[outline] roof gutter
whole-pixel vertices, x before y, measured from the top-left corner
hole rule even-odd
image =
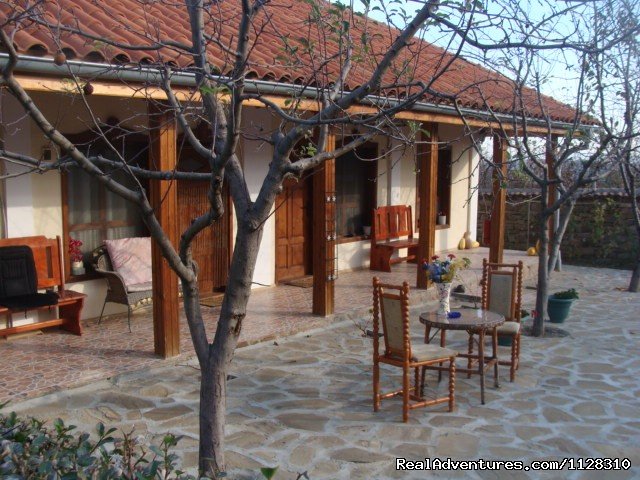
[[[140,65],[133,67],[129,66],[111,65],[93,62],[69,60],[62,66],[57,66],[51,58],[20,55],[15,70],[23,73],[49,75],[59,77],[65,77],[73,75],[86,79],[101,80],[112,80],[160,85],[162,79],[158,68]],[[297,94],[309,99],[318,99],[322,90],[317,88],[300,86],[281,82],[247,79],[244,86],[248,92],[266,95],[291,96],[292,90]],[[408,110],[422,113],[439,114],[458,117],[458,111],[452,106],[421,102],[417,102]],[[506,114],[498,114],[483,110],[476,110],[468,108],[460,108],[461,112],[476,119],[490,122],[498,120],[507,124],[513,120],[513,116]],[[172,85],[184,87],[196,87],[195,73],[184,70],[171,72]],[[376,107],[391,108],[398,105],[400,101],[379,96],[368,95],[364,102]],[[552,122],[551,128],[566,130],[573,128],[573,124],[565,122]],[[4,69],[10,59],[7,53],[0,52],[0,69]],[[530,124],[534,126],[546,127],[547,123],[539,119],[529,119]],[[231,80],[227,77],[218,76],[219,81]]]

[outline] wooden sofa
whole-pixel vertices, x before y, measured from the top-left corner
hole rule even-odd
[[[75,291],[65,289],[62,261],[60,237],[50,239],[43,236],[33,236],[4,239],[0,239],[0,247],[27,246],[32,250],[37,276],[37,289],[57,293],[57,303],[52,305],[21,308],[8,308],[0,305],[0,314],[6,319],[4,328],[0,327],[0,336],[4,336],[56,326],[61,326],[62,328],[78,335],[82,335],[82,327],[80,321],[80,317],[86,295]],[[47,310],[48,309],[57,309],[56,318],[18,326],[13,326],[13,315],[27,311]]]
[[[404,261],[416,261],[418,240],[413,238],[412,208],[407,205],[382,206],[374,209],[371,242],[370,265],[371,270],[390,272],[392,264]],[[391,258],[394,252],[402,249],[408,249],[408,255],[404,257]]]

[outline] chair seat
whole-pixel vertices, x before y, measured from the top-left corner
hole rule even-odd
[[[520,332],[521,324],[518,322],[510,321],[506,321],[505,323],[497,328],[498,335],[502,334],[503,335],[516,335]]]
[[[37,293],[14,296],[0,299],[0,305],[16,310],[29,309],[57,305],[58,301],[58,295],[53,292],[47,292],[45,293]]]
[[[142,282],[144,283],[140,283],[129,285],[126,287],[128,293],[139,292],[149,291],[152,290],[152,282]]]
[[[457,351],[448,348],[444,348],[433,344],[419,344],[410,346],[412,355],[411,361],[416,362],[423,362],[442,358],[446,359],[457,355]]]

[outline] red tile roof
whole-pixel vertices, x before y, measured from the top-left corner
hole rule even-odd
[[[13,38],[19,53],[51,57],[60,49],[71,59],[121,63],[170,63],[180,67],[189,67],[193,60],[189,55],[177,48],[164,47],[158,50],[138,50],[127,47],[135,45],[148,47],[167,39],[189,45],[190,31],[185,5],[181,0],[112,0],[108,1],[82,0],[48,0],[40,4],[40,10],[53,27],[48,28],[28,20],[24,20]],[[322,85],[332,81],[339,67],[337,61],[329,62],[322,74],[312,78],[312,57],[303,53],[296,63],[283,58],[283,37],[293,46],[301,46],[300,37],[312,38],[315,61],[338,53],[338,43],[330,37],[319,37],[318,30],[309,25],[310,4],[299,0],[271,0],[254,21],[252,50],[247,77],[288,83]],[[498,113],[514,112],[515,99],[513,82],[503,76],[458,57],[434,83],[433,88],[447,95],[456,97],[463,107],[485,110],[485,104]],[[425,82],[432,81],[438,67],[453,59],[450,53],[416,38],[403,52],[382,81],[388,85],[406,81],[407,75],[399,72],[415,71],[415,78]],[[240,8],[238,1],[210,1],[205,21],[207,33],[220,39],[221,43],[234,47]],[[377,60],[387,51],[398,31],[392,27],[357,16],[351,27],[352,36],[358,44],[367,21],[371,52]],[[223,74],[229,73],[233,62],[232,55],[212,42],[208,48],[209,62]],[[552,119],[558,121],[573,121],[574,109],[548,97],[543,97],[544,108]],[[372,68],[372,57],[355,64],[348,79],[348,88],[354,88],[366,80]],[[543,111],[534,92],[530,90],[524,94],[529,117],[540,118]],[[23,0],[0,0],[0,13],[7,17],[15,15],[27,2]],[[55,24],[62,25],[117,42],[121,46],[112,46],[79,34],[55,28]],[[404,88],[395,88],[377,92],[381,95],[404,96],[411,90]],[[450,101],[426,97],[425,101],[446,104]],[[255,42],[255,33],[258,29],[262,32]]]

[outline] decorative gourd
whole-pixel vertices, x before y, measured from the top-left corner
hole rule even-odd
[[[535,247],[529,247],[527,250],[527,255],[530,256],[535,256],[537,255],[537,251]]]
[[[458,248],[460,250],[464,250],[466,247],[466,241],[464,237],[459,241]]]

